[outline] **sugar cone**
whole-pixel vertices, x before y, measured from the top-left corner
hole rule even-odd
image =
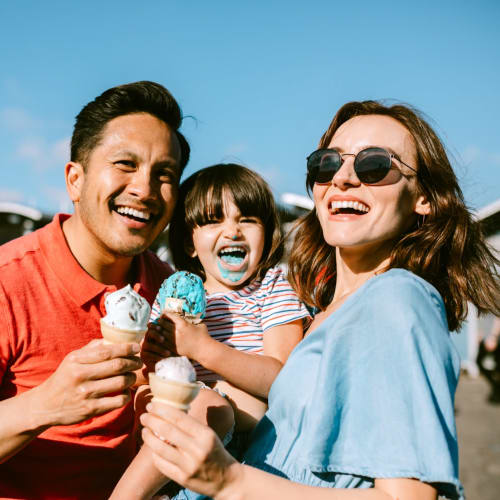
[[[123,343],[140,342],[147,330],[140,331],[120,329],[113,327],[109,325],[101,318],[100,322],[101,330],[102,335],[105,343]]]
[[[191,402],[197,395],[202,385],[196,382],[192,383],[185,383],[173,380],[166,380],[158,376],[152,371],[149,375],[149,382],[151,390],[153,394],[153,401],[158,401],[169,405],[187,412]]]
[[[201,322],[201,314],[195,316],[187,313],[183,310],[184,299],[169,297],[165,299],[165,303],[162,312],[171,313],[176,314],[182,317],[187,321],[193,324],[197,324]]]

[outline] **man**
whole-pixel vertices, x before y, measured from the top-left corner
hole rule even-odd
[[[0,498],[72,498],[91,499],[107,498],[136,451],[132,432],[134,419],[130,388],[136,381],[135,371],[141,367],[138,344],[106,345],[100,339],[99,319],[104,315],[104,295],[129,284],[151,303],[160,283],[172,271],[147,249],[169,222],[175,204],[179,179],[189,157],[189,146],[178,130],[182,119],[178,104],[165,88],[153,82],[139,82],[111,88],[85,106],[77,117],[71,144],[71,160],[65,168],[67,190],[74,205],[74,215],[57,214],[50,225],[0,247],[0,462]]]

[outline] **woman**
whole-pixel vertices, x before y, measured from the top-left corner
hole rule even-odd
[[[451,499],[462,498],[462,489],[458,479],[458,455],[453,404],[460,363],[448,331],[457,329],[466,314],[467,300],[475,304],[480,311],[498,311],[498,275],[492,275],[496,260],[484,244],[479,227],[472,221],[441,142],[428,124],[411,109],[401,105],[388,107],[373,101],[347,103],[338,112],[320,142],[319,149],[308,157],[307,185],[314,197],[315,209],[300,222],[289,264],[290,280],[302,299],[319,310],[304,340],[295,349],[271,388],[268,411],[254,432],[251,445],[240,464],[227,454],[211,431],[181,413],[160,405],[152,405],[151,412],[143,417],[145,443],[153,450],[157,468],[170,478],[195,491],[214,498],[266,498],[431,500],[439,494]],[[179,498],[190,497],[191,493],[182,491]]]

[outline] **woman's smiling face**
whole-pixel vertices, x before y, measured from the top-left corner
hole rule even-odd
[[[419,194],[415,173],[396,159],[392,159],[392,167],[383,183],[376,185],[366,185],[360,182],[354,172],[354,156],[345,156],[343,165],[335,175],[330,184],[324,185],[314,184],[313,195],[318,218],[320,222],[325,240],[331,246],[352,250],[366,252],[378,251],[386,246],[389,254],[395,240],[413,225],[418,214],[424,215],[429,212],[429,206],[424,197]],[[391,117],[380,115],[363,115],[352,118],[341,125],[335,133],[328,147],[338,150],[342,154],[347,153],[356,154],[365,148],[375,146],[385,148],[393,153],[405,163],[416,169],[416,151],[414,141],[408,130],[400,123]]]

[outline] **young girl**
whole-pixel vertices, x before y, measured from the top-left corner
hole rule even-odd
[[[176,268],[195,273],[202,277],[207,294],[207,308],[203,323],[194,326],[175,315],[161,315],[161,306],[157,296],[151,318],[156,324],[151,324],[143,346],[142,357],[148,371],[153,371],[157,360],[170,355],[185,355],[193,361],[198,379],[207,386],[191,404],[190,414],[199,420],[210,425],[227,444],[231,439],[233,431],[243,433],[252,429],[265,413],[269,389],[291,351],[303,337],[303,323],[309,319],[308,312],[284,277],[278,264],[283,254],[283,241],[273,196],[267,184],[258,174],[242,166],[231,164],[222,164],[206,168],[194,174],[180,185],[179,198],[170,227],[170,246]],[[115,490],[115,498],[146,498],[157,490],[165,480],[144,456],[146,452],[142,450]]]

